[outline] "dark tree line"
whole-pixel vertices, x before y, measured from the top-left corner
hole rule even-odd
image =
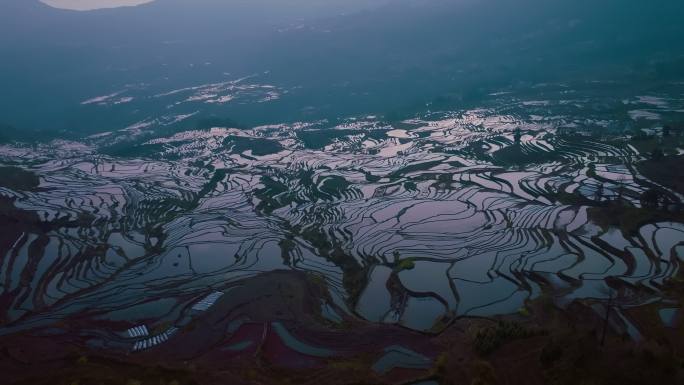
[[[676,203],[668,195],[661,190],[656,188],[650,188],[641,194],[640,199],[641,206],[645,208],[656,209],[668,209],[670,205]]]

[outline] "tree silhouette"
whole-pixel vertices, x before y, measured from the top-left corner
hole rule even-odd
[[[622,204],[622,203],[624,196],[625,185],[626,181],[626,177],[622,176],[620,176],[617,181],[618,183],[617,195],[615,199],[615,200],[618,204]]]
[[[657,208],[661,199],[662,195],[657,189],[652,188],[642,193],[640,197],[640,201],[643,207],[648,208]]]
[[[604,193],[604,185],[601,183],[598,187],[595,194],[595,200],[600,203],[603,199]]]
[[[652,160],[657,161],[661,160],[664,158],[664,154],[661,148],[656,148],[652,150],[651,154],[651,158]]]
[[[598,290],[603,294],[608,294],[608,300],[605,305],[605,312],[602,329],[601,336],[600,345],[603,347],[605,343],[605,340],[609,323],[610,313],[614,305],[615,294],[613,288],[606,286]]]
[[[522,134],[520,128],[516,128],[514,135],[514,140],[516,144],[519,144],[521,141]]]

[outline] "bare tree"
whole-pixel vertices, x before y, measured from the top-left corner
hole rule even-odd
[[[605,312],[602,329],[601,336],[600,345],[603,347],[605,343],[605,340],[607,332],[609,321],[611,311],[614,305],[614,296],[615,298],[614,290],[608,286],[607,286],[600,290],[604,294],[608,294],[608,302],[604,305],[606,309]]]

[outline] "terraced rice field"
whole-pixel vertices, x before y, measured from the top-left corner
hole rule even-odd
[[[374,117],[355,118],[333,123],[324,121],[283,124],[243,129],[224,127],[147,136],[136,133],[136,156],[105,155],[109,145],[128,139],[129,129],[72,142],[58,141],[46,145],[1,147],[0,158],[39,175],[39,187],[25,191],[0,187],[0,195],[52,226],[44,232],[21,230],[0,257],[1,336],[46,326],[60,319],[79,318],[93,321],[80,332],[92,347],[135,352],[153,349],[181,335],[184,328],[219,302],[229,300],[235,282],[276,270],[296,270],[315,275],[330,291],[330,296],[320,299],[320,315],[334,325],[351,316],[375,323],[396,324],[419,332],[438,333],[451,321],[465,316],[488,317],[520,312],[528,301],[548,292],[560,308],[579,298],[602,303],[610,299],[626,309],[659,300],[662,284],[677,273],[684,256],[684,223],[652,222],[631,233],[593,223],[588,216],[590,207],[618,198],[638,209],[641,195],[655,184],[634,168],[645,156],[627,142],[625,121],[592,115],[574,118],[593,101],[579,100],[526,101],[501,99],[492,107],[463,111],[433,112],[391,124]],[[292,349],[312,358],[337,354],[333,350],[300,341],[280,323],[267,326]],[[401,356],[399,366],[423,365],[423,355],[388,344],[387,355]],[[250,340],[230,343],[231,351],[250,349]],[[623,103],[637,110],[645,100],[636,97]],[[228,329],[250,335],[240,320]],[[380,371],[395,364],[389,359],[376,362]],[[197,98],[212,90],[196,89]],[[668,190],[675,200],[683,199],[677,192]],[[626,330],[631,321],[623,316]]]

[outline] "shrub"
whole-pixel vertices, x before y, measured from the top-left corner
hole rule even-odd
[[[527,338],[544,333],[542,332],[529,329],[516,322],[500,321],[495,325],[481,329],[476,333],[473,343],[475,351],[482,355],[488,355],[506,343],[518,339]]]

